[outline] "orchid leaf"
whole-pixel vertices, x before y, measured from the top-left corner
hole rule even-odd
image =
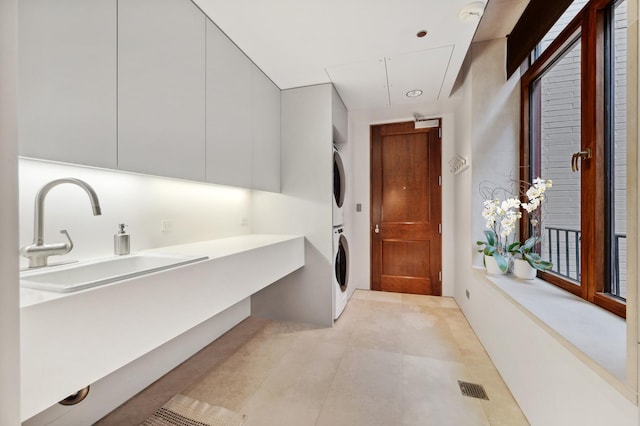
[[[518,251],[519,248],[521,244],[519,241],[516,241],[508,246],[507,251],[510,252]]]
[[[496,240],[496,235],[494,231],[492,230],[484,230],[484,233],[487,240],[488,245],[491,246],[495,246]]]
[[[537,241],[536,241],[537,239],[532,237],[527,240],[523,246],[523,251],[529,252],[527,251],[529,251],[533,248]]]
[[[508,268],[508,262],[506,258],[497,252],[493,252],[493,256],[499,268],[502,272],[506,272]]]

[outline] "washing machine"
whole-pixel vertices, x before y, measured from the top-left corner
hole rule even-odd
[[[343,227],[336,227],[333,231],[333,251],[334,255],[333,272],[334,306],[334,320],[338,319],[346,306],[350,295],[348,283],[349,277],[349,250],[347,238]]]
[[[346,182],[344,164],[340,152],[334,144],[333,157],[333,227],[342,226],[344,222],[343,206],[345,198],[345,186]]]

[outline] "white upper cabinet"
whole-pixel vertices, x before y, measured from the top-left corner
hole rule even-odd
[[[253,183],[253,189],[280,192],[280,126],[281,92],[261,70],[254,66],[253,71]]]
[[[252,183],[252,63],[212,22],[208,21],[206,36],[206,180],[213,183],[250,188]]]
[[[347,110],[336,90],[334,86],[332,86],[332,114],[333,136],[333,142],[337,144],[343,144],[347,142],[348,138],[348,115]]]
[[[190,0],[67,0],[60,2],[45,0],[20,0],[19,5],[19,121],[20,155],[30,157],[270,191],[280,192],[280,90]]]
[[[116,115],[117,7],[116,0],[69,0],[62,2],[46,0],[20,0],[18,4],[19,104],[19,153],[24,156],[110,168],[116,168]]]
[[[125,170],[164,176],[204,181],[205,176],[205,24],[207,20],[202,12],[188,0],[129,0],[119,1],[118,18],[118,168]]]

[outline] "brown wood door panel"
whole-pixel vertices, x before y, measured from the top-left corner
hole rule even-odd
[[[372,195],[371,218],[371,257],[372,289],[378,290],[420,294],[440,295],[441,247],[440,225],[441,221],[441,145],[438,128],[415,130],[412,122],[371,126],[371,191]]]
[[[383,255],[382,258],[382,275],[393,276],[422,277],[430,276],[430,266],[429,262],[430,256],[430,241],[405,241],[381,239]]]
[[[432,286],[431,280],[427,278],[406,277],[390,276],[382,275],[381,280],[383,291],[391,292],[415,294],[423,294],[424,288],[430,289]]]

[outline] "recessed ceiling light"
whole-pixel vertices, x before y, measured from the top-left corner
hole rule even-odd
[[[423,93],[423,91],[418,89],[414,90],[412,90],[407,92],[406,95],[408,97],[413,98],[421,96]]]
[[[420,31],[415,35],[419,38],[422,38],[426,36],[427,35],[427,31],[426,30],[422,30]]]

